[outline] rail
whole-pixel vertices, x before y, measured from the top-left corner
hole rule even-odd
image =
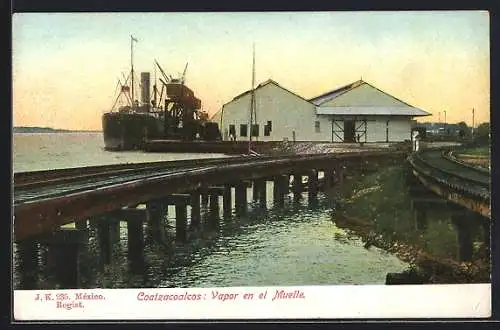
[[[472,168],[478,171],[490,174],[490,169],[480,166],[475,166],[459,160],[456,156],[457,152],[456,150],[450,150],[444,155],[445,157],[446,158],[451,161],[459,164],[462,166]]]
[[[446,156],[451,150],[443,151],[422,151],[410,156],[409,160],[412,165],[420,174],[432,179],[437,182],[460,192],[489,201],[490,197],[490,178],[489,174],[470,166],[465,166],[462,164],[451,160]]]
[[[178,168],[193,164],[193,161],[200,165],[213,164],[223,162],[232,162],[242,160],[242,157],[219,157],[217,158],[210,158],[193,160],[192,159],[169,161],[162,161],[139,163],[132,163],[81,167],[47,170],[14,173],[14,188],[21,188],[40,185],[66,182],[81,178],[97,178],[101,176],[125,173],[144,170],[151,170],[157,168]]]
[[[61,225],[98,214],[115,210],[128,205],[136,205],[152,199],[161,198],[171,194],[187,192],[214,185],[229,184],[243,180],[267,177],[284,173],[312,169],[330,168],[340,162],[351,160],[363,161],[375,158],[404,157],[406,152],[354,152],[339,154],[314,154],[304,155],[248,157],[236,159],[227,158],[201,164],[192,160],[190,168],[175,167],[168,165],[160,173],[151,173],[145,176],[141,173],[125,177],[121,172],[108,171],[99,178],[93,178],[82,187],[80,175],[72,179],[73,185],[58,191],[54,191],[69,183],[61,184],[52,182],[30,189],[26,187],[14,189],[14,219],[16,237],[20,238],[38,234],[55,229]],[[122,177],[117,180],[117,172]],[[81,173],[77,169],[75,173]]]

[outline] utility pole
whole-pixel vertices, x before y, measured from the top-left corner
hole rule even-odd
[[[440,125],[441,121],[441,116],[440,118],[441,112],[438,112],[438,122]]]
[[[250,119],[249,132],[248,153],[251,154],[251,145],[253,129],[254,114],[255,108],[255,92],[254,88],[255,82],[255,44],[253,44],[253,53],[252,74],[252,89],[251,96],[250,115]]]
[[[444,112],[444,123],[446,126],[446,109]]]
[[[472,112],[472,124],[471,137],[473,140],[474,135],[475,119],[475,110],[473,107]]]

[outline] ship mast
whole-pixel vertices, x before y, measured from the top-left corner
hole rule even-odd
[[[255,92],[254,88],[255,82],[255,44],[253,44],[253,54],[252,75],[252,85],[251,96],[250,115],[249,136],[248,149],[248,153],[251,154],[251,147],[253,128],[254,115],[255,107]]]
[[[131,90],[132,106],[134,106],[135,99],[134,98],[134,74],[133,57],[133,44],[134,40],[135,42],[139,41],[132,36],[132,35],[130,35],[131,39]]]
[[[154,87],[153,85],[154,93],[154,106],[157,107],[157,81],[156,66],[154,66]]]

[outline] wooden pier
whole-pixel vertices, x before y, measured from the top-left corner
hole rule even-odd
[[[100,253],[100,264],[105,265],[112,263],[115,247],[120,240],[120,223],[126,222],[129,268],[139,273],[144,264],[144,251],[146,236],[163,245],[184,245],[197,233],[218,231],[222,221],[231,221],[235,217],[245,216],[249,209],[249,203],[260,209],[272,208],[284,208],[289,195],[291,204],[307,197],[307,202],[312,208],[317,205],[318,191],[329,191],[342,184],[346,161],[352,169],[357,169],[368,161],[374,164],[404,161],[405,154],[385,153],[353,153],[349,155],[315,155],[249,159],[218,164],[208,163],[204,165],[183,166],[177,169],[168,168],[164,173],[156,167],[153,174],[145,170],[144,177],[137,179],[139,170],[128,174],[132,177],[118,184],[109,183],[108,176],[116,176],[113,171],[103,176],[96,174],[96,168],[92,169],[95,182],[92,187],[83,189],[80,182],[89,178],[80,172],[73,182],[68,178],[63,179],[75,186],[65,193],[46,196],[41,193],[39,198],[25,198],[21,188],[18,193],[14,211],[16,241],[26,275],[36,273],[37,264],[31,261],[36,260],[41,245],[47,247],[47,265],[56,270],[55,275],[64,288],[77,288],[80,284],[80,256],[87,247],[89,227],[95,229]],[[49,181],[38,183],[41,192],[51,191],[47,187],[57,181],[57,176],[53,173]],[[169,224],[169,205],[174,207],[175,223]],[[175,236],[172,241],[165,232],[167,226],[175,229]],[[31,197],[38,184],[23,183],[23,187],[29,187]],[[70,229],[60,227],[69,223],[75,223],[75,227]],[[27,276],[25,283],[33,281]]]

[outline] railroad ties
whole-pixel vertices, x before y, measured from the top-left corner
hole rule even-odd
[[[48,233],[17,240],[17,254],[19,255],[23,288],[35,288],[37,269],[40,265],[39,260],[40,250],[44,250],[43,266],[51,271],[62,289],[77,288],[81,286],[81,257],[88,250],[90,231],[94,231],[99,253],[99,264],[103,266],[112,264],[117,248],[125,239],[130,272],[140,273],[144,266],[144,250],[148,238],[164,246],[185,244],[198,233],[219,231],[222,220],[231,221],[246,214],[251,203],[253,209],[284,208],[288,199],[292,205],[307,196],[309,207],[316,207],[318,202],[318,191],[322,190],[326,194],[330,194],[343,180],[343,166],[338,162],[331,162],[330,166],[323,166],[317,169],[294,171],[287,173],[214,185],[203,186],[191,191],[154,198],[75,221],[73,227],[62,226]],[[175,214],[175,224],[169,224],[169,212],[172,208]],[[171,228],[175,233],[174,237],[166,232]],[[126,222],[126,230],[120,226]]]
[[[460,205],[487,218],[491,218],[490,195],[490,182],[491,178],[488,172],[482,170],[478,170],[470,166],[465,166],[459,163],[452,161],[446,156],[446,152],[436,150],[414,153],[408,158],[414,175],[423,186],[455,204]]]

